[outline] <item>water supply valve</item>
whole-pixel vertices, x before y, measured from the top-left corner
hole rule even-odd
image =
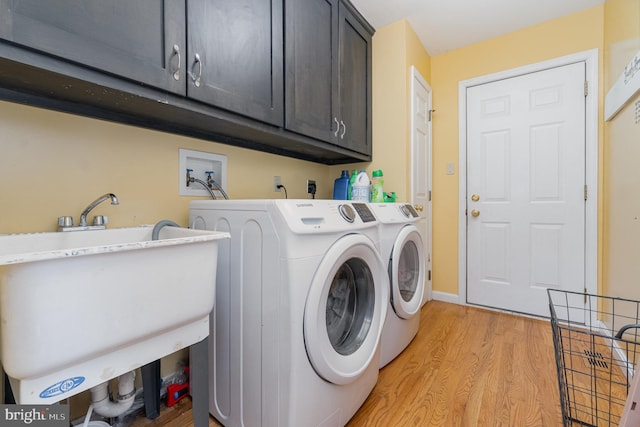
[[[102,226],[107,224],[108,222],[108,217],[105,215],[96,215],[95,217],[94,215],[93,224],[95,226]]]
[[[73,217],[71,216],[61,216],[59,217],[58,218],[58,224],[59,228],[68,227],[72,227],[73,225]]]

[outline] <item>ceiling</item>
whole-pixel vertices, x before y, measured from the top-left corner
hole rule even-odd
[[[433,56],[468,45],[518,30],[556,18],[574,13],[604,3],[605,0],[350,0],[374,28],[379,29],[402,18],[406,18],[418,36],[429,55]]]

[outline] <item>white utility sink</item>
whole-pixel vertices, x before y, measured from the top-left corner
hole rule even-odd
[[[218,240],[230,237],[227,233],[166,226],[161,229],[158,240],[152,241],[152,225],[140,227],[86,231],[0,235],[0,360],[11,382],[16,401],[23,404],[50,404],[61,400],[205,339],[209,333],[209,315],[214,303]]]

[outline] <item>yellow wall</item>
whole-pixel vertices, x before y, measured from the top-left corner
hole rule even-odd
[[[189,197],[178,196],[178,149],[185,148],[227,155],[228,161],[228,193],[231,198],[281,198],[285,194],[273,192],[273,175],[280,175],[290,198],[306,198],[306,178],[315,179],[318,183],[317,198],[331,197],[333,183],[329,184],[329,171],[327,166],[180,136],[96,120],[0,101],[0,128],[2,151],[0,158],[0,233],[56,230],[58,215],[73,215],[77,223],[80,212],[92,201],[106,192],[113,192],[119,197],[120,205],[112,206],[107,203],[99,206],[94,212],[108,214],[111,228],[154,222],[166,218],[187,226]]]
[[[603,5],[590,9],[466,47],[454,50],[431,58],[431,85],[433,89],[433,106],[435,110],[433,126],[433,290],[458,295],[458,183],[459,176],[458,87],[460,81],[596,48],[601,49],[603,44]],[[456,175],[446,175],[445,165],[450,162],[456,165]]]
[[[640,289],[636,281],[640,274],[640,264],[637,259],[640,252],[640,200],[637,196],[640,185],[640,173],[638,173],[638,163],[640,159],[640,124],[636,123],[635,113],[636,103],[640,103],[640,97],[636,96],[614,119],[605,124],[604,173],[604,191],[605,201],[604,224],[605,234],[603,256],[603,271],[604,290],[607,295],[640,300]],[[607,84],[604,90],[608,90],[620,75],[628,63],[640,49],[640,2],[636,0],[608,0],[605,4],[604,34],[605,46],[605,73]]]
[[[606,79],[605,92],[609,89],[622,72],[627,64],[640,49],[640,1],[636,0],[606,0],[605,4],[604,25],[605,63],[605,71]]]

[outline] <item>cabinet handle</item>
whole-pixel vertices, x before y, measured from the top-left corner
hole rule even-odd
[[[343,139],[343,138],[346,133],[346,126],[344,122],[342,121],[340,121],[341,127],[342,125],[343,130],[340,136],[341,139]]]
[[[198,67],[198,71],[197,76],[193,71],[189,73],[196,87],[200,87],[201,83],[202,69],[202,64],[200,56],[197,52],[195,55],[194,63],[193,68],[194,72],[197,65]]]
[[[340,129],[340,123],[336,117],[334,117],[334,120],[336,124],[336,131],[334,132],[334,136],[337,137]]]
[[[177,67],[174,73],[173,74],[173,78],[177,81],[181,80],[180,79],[181,59],[181,57],[180,50],[178,45],[174,43],[173,48],[174,52],[174,56],[177,56]]]

